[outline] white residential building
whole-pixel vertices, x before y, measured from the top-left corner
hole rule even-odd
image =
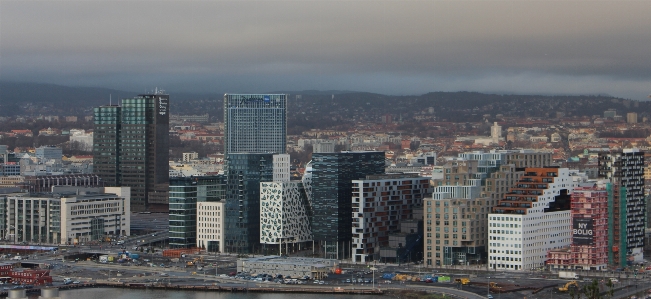
[[[224,252],[224,244],[225,212],[224,208],[225,202],[221,201],[215,202],[197,202],[197,237],[197,248],[204,248],[209,252]]]
[[[526,168],[525,173],[518,182],[493,209],[488,219],[489,241],[489,268],[497,270],[526,270],[537,269],[544,266],[547,258],[547,252],[551,250],[569,246],[571,242],[571,222],[570,205],[571,193],[573,188],[568,168],[544,167],[542,168]]]

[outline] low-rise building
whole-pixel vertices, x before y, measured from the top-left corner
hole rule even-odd
[[[237,272],[253,274],[266,274],[274,276],[281,275],[286,278],[311,279],[323,279],[328,273],[332,273],[339,267],[339,262],[334,259],[310,258],[271,256],[264,256],[252,258],[238,259],[237,264]]]

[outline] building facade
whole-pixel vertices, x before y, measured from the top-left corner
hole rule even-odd
[[[619,152],[599,153],[599,178],[607,179],[612,182],[611,193],[613,204],[613,215],[609,231],[613,234],[608,237],[612,240],[613,249],[609,254],[609,263],[625,267],[628,259],[638,262],[643,261],[643,253],[645,233],[645,225],[646,205],[644,193],[644,153],[638,149],[625,149]]]
[[[42,146],[40,147],[35,149],[35,157],[39,159],[41,161],[51,160],[52,159],[57,160],[61,160],[63,156],[62,150],[60,147],[52,146]]]
[[[226,203],[225,208],[226,216],[225,223],[226,227],[225,234],[225,251],[235,253],[252,253],[259,249],[260,241],[260,183],[273,181],[273,154],[239,153],[227,154],[225,161],[226,186]]]
[[[151,210],[156,211],[167,211],[168,207],[169,137],[169,96],[161,93],[139,95],[133,98],[122,100],[121,106],[103,106],[94,109],[95,121],[93,156],[94,169],[103,179],[108,186],[125,186],[131,188],[132,196],[132,210],[137,211]]]
[[[197,240],[196,247],[204,249],[208,252],[213,252],[218,253],[225,252],[224,242],[225,238],[224,229],[225,231],[225,201],[219,201],[209,202],[197,202],[196,222],[197,220]]]
[[[198,228],[197,221],[198,217],[197,212],[197,204],[201,202],[215,202],[225,200],[225,176],[220,175],[216,176],[170,177],[169,220],[169,243],[171,248],[190,248],[197,245],[197,234]]]
[[[572,191],[572,181],[567,168],[547,167],[542,168],[526,168],[525,173],[518,182],[493,209],[488,218],[488,245],[489,268],[497,270],[527,270],[538,269],[545,266],[548,251],[570,246],[571,238],[570,195]]]
[[[99,240],[103,240],[105,236],[109,236],[113,237],[130,235],[130,192],[129,187],[106,187],[103,194],[82,194],[66,195],[60,198],[60,210],[61,244],[75,244]]]
[[[282,253],[282,245],[285,244],[285,252],[290,244],[294,245],[312,240],[312,235],[310,222],[311,210],[309,206],[303,185],[301,181],[276,181],[272,182],[262,182],[260,188],[260,244],[279,245]]]
[[[400,223],[413,218],[413,207],[420,207],[424,198],[431,194],[429,179],[413,174],[386,174],[382,175],[370,175],[362,180],[353,180],[352,197],[352,252],[352,262],[367,262],[379,260],[381,247],[389,246],[389,234],[400,232]]]
[[[224,148],[225,154],[234,153],[273,153],[282,154],[286,152],[287,117],[286,106],[286,94],[224,94],[224,104],[225,144]]]
[[[384,174],[385,157],[383,152],[341,152],[339,153],[316,153],[312,154],[311,188],[313,194],[309,195],[313,209],[312,229],[314,240],[318,242],[321,252],[325,258],[333,258],[337,259],[349,257],[352,244],[352,197],[353,185],[352,180],[362,179],[369,175]]]

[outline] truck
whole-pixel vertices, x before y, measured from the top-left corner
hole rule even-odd
[[[562,278],[575,280],[579,279],[579,275],[574,272],[568,271],[559,271],[559,278]]]

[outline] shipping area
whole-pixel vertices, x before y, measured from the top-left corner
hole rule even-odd
[[[604,295],[612,289],[615,298],[630,298],[633,294],[643,299],[649,281],[645,271],[635,273],[624,271],[565,271],[497,272],[475,267],[433,269],[411,264],[367,264],[316,258],[276,256],[250,256],[219,254],[204,254],[198,249],[175,249],[163,250],[155,246],[145,247],[126,242],[115,246],[101,249],[96,246],[71,246],[51,247],[4,245],[0,250],[0,296],[7,295],[13,290],[22,290],[28,293],[39,292],[44,288],[70,289],[82,287],[104,287],[169,289],[224,292],[292,292],[394,295],[405,293],[416,294],[444,294],[449,298],[571,298],[572,291],[594,284]]]

